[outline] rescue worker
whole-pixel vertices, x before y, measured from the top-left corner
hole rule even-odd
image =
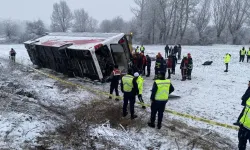
[[[170,49],[168,45],[166,45],[165,50],[165,57],[166,59],[169,55],[170,53],[169,49],[170,51]]]
[[[146,52],[145,51],[145,47],[142,45],[141,44],[140,51],[142,53]]]
[[[111,94],[112,96],[114,89],[117,97],[118,96],[119,96],[118,85],[119,85],[119,81],[121,77],[121,72],[118,68],[118,65],[115,65],[110,77],[108,78],[111,80],[110,89],[110,94],[109,99],[113,99],[112,98]],[[117,100],[119,100],[116,96],[115,100],[119,101]]]
[[[227,53],[224,58],[224,62],[226,66],[226,70],[223,72],[228,72],[228,63],[229,63],[231,59],[231,55]]]
[[[171,78],[172,64],[172,57],[173,56],[169,55],[167,61],[167,63],[168,75],[167,79],[170,79]]]
[[[184,56],[181,63],[180,67],[182,76],[182,80],[180,81],[185,81],[187,76],[187,70],[188,64],[188,60],[186,56]]]
[[[142,96],[143,88],[144,80],[137,71],[136,73],[135,71],[134,76],[137,83],[139,92],[138,96],[138,100],[143,104],[144,104],[144,102],[142,98]],[[146,109],[146,107],[144,106],[141,107],[144,109]]]
[[[141,53],[142,65],[142,76],[144,76],[146,71],[145,68],[146,70],[147,60],[147,59],[145,55],[143,54],[145,53]]]
[[[127,75],[123,76],[122,79],[121,86],[121,90],[124,94],[123,109],[123,117],[126,117],[128,113],[127,110],[127,106],[129,102],[130,105],[130,109],[131,119],[133,119],[137,118],[137,115],[135,115],[134,110],[135,100],[135,96],[138,95],[138,86],[136,80],[133,75],[133,70],[130,68],[129,67]]]
[[[190,80],[191,80],[191,75],[193,67],[193,61],[190,53],[188,53],[188,59],[187,57],[188,61],[187,75],[187,79]]]
[[[135,53],[139,53],[140,51],[139,46],[137,46],[135,50]]]
[[[249,119],[250,113],[250,97],[249,97],[246,102],[246,107],[245,105],[244,113],[241,118],[240,121],[240,128],[238,132],[238,142],[239,140],[238,146],[239,150],[246,150],[246,146],[248,139],[250,142],[250,117]]]
[[[15,53],[15,51],[12,47],[9,53],[9,56],[11,60],[11,61],[15,62],[16,51]]]
[[[158,53],[158,55],[156,57],[155,70],[155,80],[157,77],[158,73],[162,70],[163,64],[162,57],[160,53]]]
[[[240,53],[240,61],[238,62],[244,62],[245,54],[246,56],[246,51],[244,47],[240,50],[239,55]]]
[[[241,105],[244,106],[244,107],[237,120],[238,121],[232,124],[236,125],[240,125],[240,120],[243,115],[245,107],[246,107],[246,101],[249,99],[250,95],[250,80],[248,83],[248,88],[245,92],[243,96],[241,98],[242,102]]]
[[[168,101],[169,94],[171,94],[174,90],[174,88],[170,80],[166,80],[164,76],[164,72],[161,72],[158,76],[157,81],[156,79],[153,85],[151,97],[151,114],[150,121],[148,124],[148,126],[154,128],[155,126],[156,114],[158,111],[158,119],[157,128],[160,129],[161,129],[161,127],[163,115],[167,101]]]
[[[250,47],[247,53],[247,63],[249,61],[250,57]]]
[[[147,68],[147,73],[146,77],[149,77],[150,76],[151,68],[151,59],[148,54],[147,56],[146,54],[146,56],[147,62],[146,60]]]

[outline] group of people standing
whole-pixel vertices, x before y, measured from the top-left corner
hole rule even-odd
[[[245,56],[247,56],[247,63],[250,59],[250,47],[248,51],[247,52],[244,46],[239,52],[240,58],[239,62],[244,62]]]

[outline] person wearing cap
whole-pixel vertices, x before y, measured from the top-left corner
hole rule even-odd
[[[188,53],[188,58],[187,56],[188,61],[187,72],[187,79],[190,80],[191,80],[191,75],[193,67],[193,61],[190,53]]]
[[[246,106],[246,102],[250,97],[250,80],[248,83],[248,87],[244,94],[241,98],[242,102],[241,105],[244,106],[244,107],[239,116],[237,120],[238,121],[232,124],[236,125],[240,125],[240,122],[239,122],[244,113],[244,110]]]
[[[118,65],[115,65],[110,77],[108,78],[111,80],[110,89],[110,94],[109,99],[113,99],[112,98],[111,94],[112,96],[114,89],[116,93],[116,95],[117,97],[114,99],[118,101],[119,99],[117,98],[119,95],[118,87],[120,78],[121,78],[121,72],[118,68]]]
[[[144,104],[144,102],[142,98],[143,87],[144,79],[143,80],[142,76],[139,76],[141,75],[137,72],[135,72],[134,75],[135,78],[137,83],[139,92],[138,96],[138,100],[143,104]],[[143,106],[141,107],[144,109],[147,107]]]
[[[240,116],[238,117],[240,117],[239,122],[238,124],[240,128],[238,132],[238,142],[239,140],[238,146],[239,150],[244,150],[246,149],[246,145],[248,140],[250,141],[250,116],[249,118],[250,114],[250,98],[249,94],[250,90],[247,95],[246,93],[242,96],[247,100],[243,103],[245,103],[245,106]],[[249,80],[248,89],[249,89],[250,85],[250,81]]]
[[[136,116],[134,112],[135,98],[137,94],[138,96],[139,91],[138,90],[138,85],[136,81],[136,77],[135,79],[133,75],[133,71],[130,67],[128,70],[128,73],[124,76],[122,78],[121,86],[121,90],[124,94],[123,105],[123,117],[126,117],[128,113],[127,110],[127,106],[129,102],[130,106],[130,109],[131,119],[133,119],[137,118],[137,114]]]
[[[170,94],[174,91],[174,88],[169,79],[165,79],[164,72],[160,72],[160,73],[154,83],[152,89],[151,98],[150,98],[152,102],[151,105],[151,114],[150,121],[148,124],[149,127],[155,128],[156,113],[157,114],[158,112],[158,119],[157,128],[160,129],[161,129],[162,119],[163,119],[163,115],[167,101],[168,101],[169,95]]]
[[[227,53],[226,54],[224,58],[224,62],[226,66],[226,70],[223,72],[228,72],[228,65],[231,59],[231,55]]]

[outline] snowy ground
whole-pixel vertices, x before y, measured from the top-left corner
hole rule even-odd
[[[167,106],[167,108],[181,112],[228,124],[235,122],[242,108],[240,99],[247,88],[248,81],[250,80],[249,76],[250,72],[249,67],[250,64],[245,63],[239,63],[239,51],[242,46],[220,45],[216,45],[212,46],[183,46],[183,55],[190,52],[193,58],[194,67],[191,81],[180,81],[181,79],[179,64],[176,68],[176,75],[172,76],[172,82],[175,88],[174,94],[182,96],[180,99],[170,100]],[[73,92],[67,89],[60,90],[55,84],[53,80],[39,77],[39,80],[28,80],[34,77],[36,73],[31,73],[24,77],[23,76],[21,81],[30,81],[21,84],[32,87],[33,91],[41,96],[39,99],[45,104],[49,105],[52,104],[59,106],[69,106],[69,108],[73,108],[77,106],[81,100],[93,94],[78,89],[73,91]],[[14,147],[26,140],[29,140],[37,136],[37,134],[49,126],[52,130],[55,126],[51,120],[43,120],[38,118],[31,121],[20,124],[20,128],[24,129],[22,136],[18,133],[19,128],[15,128],[15,132],[10,132],[17,137],[17,142],[14,142]],[[237,131],[220,127],[210,125],[171,115],[165,114],[166,119],[170,120],[175,119],[181,120],[191,126],[206,129],[220,133],[223,136],[228,137],[237,145]],[[30,117],[25,114],[15,114],[15,112],[7,111],[6,113],[2,113],[1,118],[0,138],[4,139],[5,131],[11,131],[11,125],[17,123],[18,118],[23,118],[25,120]],[[8,53],[11,47],[17,51],[17,59],[26,65],[30,64],[28,55],[23,45],[0,45],[0,52],[1,58],[8,58]],[[138,144],[138,149],[144,143],[157,139],[160,135],[149,129],[145,129],[140,135],[144,137],[147,135],[153,135]],[[153,83],[152,77],[146,79],[144,92],[143,96],[146,103],[150,103],[149,99],[151,87]],[[147,54],[154,56],[160,51],[164,56],[164,46],[153,46],[145,46]],[[223,60],[225,53],[230,53],[232,56],[228,73],[224,73],[225,67]],[[94,133],[101,132],[97,135],[109,136],[110,131],[113,134],[119,131],[113,131],[113,129],[105,128],[108,131],[104,132],[103,126],[101,126],[94,130]],[[166,140],[161,142],[163,143],[162,149],[168,148],[173,149],[175,148],[169,146],[175,142],[172,140],[167,140],[172,138],[166,137]],[[109,84],[105,84],[103,85],[94,87],[106,91],[108,91]],[[201,64],[208,60],[214,61],[211,66],[202,66]],[[130,135],[134,143],[138,137]],[[6,143],[0,141],[0,147],[6,146]],[[71,79],[71,81],[80,83],[78,79]],[[153,64],[152,64],[151,74],[154,75]],[[93,85],[86,83],[81,83],[87,86],[94,86]],[[32,130],[37,127],[40,130]],[[149,112],[145,117],[149,117]],[[44,127],[42,122],[46,122]],[[122,133],[117,135],[122,137]],[[76,95],[81,98],[73,97]],[[16,72],[17,76],[20,72]],[[67,100],[70,96],[71,100]],[[44,114],[48,111],[44,110]],[[6,84],[4,81],[2,84]],[[5,65],[1,62],[3,66]],[[126,140],[131,141],[131,139]]]

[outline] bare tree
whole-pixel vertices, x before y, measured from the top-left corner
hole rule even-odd
[[[12,40],[16,35],[17,37],[18,31],[18,25],[14,22],[11,20],[6,20],[4,23],[4,30],[3,28],[5,36],[9,39],[7,40]]]
[[[55,3],[53,6],[53,12],[51,18],[52,25],[51,23],[51,25],[52,31],[56,31],[56,32],[60,31],[61,32],[66,32],[71,26],[71,22],[73,18],[73,16],[70,9],[67,4],[66,1],[60,1],[60,3]]]
[[[103,20],[100,25],[100,31],[103,32],[108,32],[106,33],[112,32],[112,29],[110,28],[112,23],[110,20]]]
[[[140,33],[141,45],[143,42],[143,37],[146,35],[143,33],[144,27],[144,22],[145,14],[146,0],[134,0],[134,1],[137,6],[136,8],[131,8],[131,10],[138,19],[139,23],[138,22]]]
[[[217,32],[217,41],[219,40],[222,32],[225,28],[227,24],[227,20],[230,9],[229,10],[230,6],[230,0],[214,0],[213,3],[213,14],[214,22]]]
[[[204,39],[204,32],[208,26],[210,19],[211,13],[210,8],[211,0],[202,0],[200,4],[201,4],[201,7],[198,9],[197,10],[195,14],[194,15],[194,19],[193,17],[192,21],[194,24],[198,32],[199,36],[199,40],[200,44],[202,44]]]
[[[88,23],[89,17],[88,13],[84,11],[86,10],[83,9],[78,9],[80,10],[75,10],[74,13],[74,17],[75,21],[74,19],[73,31],[78,32],[86,32],[87,30]]]
[[[124,26],[125,22],[121,17],[114,17],[116,18],[112,19],[111,24],[112,32],[122,32],[124,30]]]
[[[249,0],[232,0],[232,5],[229,9],[228,24],[229,30],[232,36],[233,40],[233,44],[237,44],[237,37],[239,32],[243,25],[246,21],[247,17],[247,13],[249,10]]]
[[[41,36],[45,34],[46,30],[45,26],[42,20],[39,19],[39,20],[31,22],[27,22],[26,25],[26,34],[33,34],[39,36]]]
[[[95,32],[97,30],[98,22],[97,20],[91,17],[89,17],[87,25],[87,31],[90,32]]]

